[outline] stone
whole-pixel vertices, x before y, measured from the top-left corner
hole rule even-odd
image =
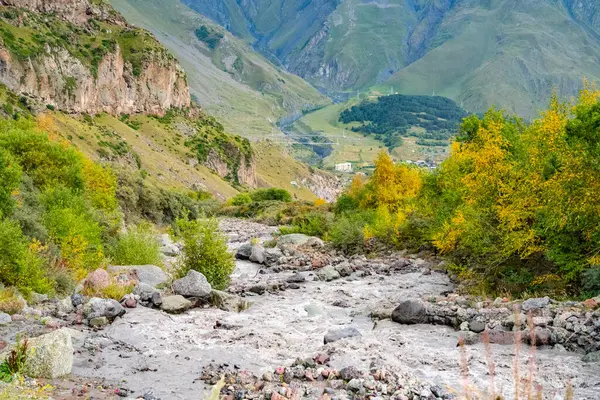
[[[275,247],[276,248],[270,248],[264,249],[264,264],[269,267],[276,265],[283,256],[282,252],[279,248]]]
[[[162,302],[161,309],[166,312],[175,314],[184,312],[193,305],[192,303],[181,295],[174,295],[172,296],[167,296],[162,298]]]
[[[91,298],[84,306],[83,313],[86,318],[90,320],[94,318],[101,317],[107,317],[108,319],[112,319],[117,317],[123,315],[125,312],[124,308],[116,301],[111,299]]]
[[[240,312],[245,310],[250,307],[250,302],[238,296],[221,291],[216,290],[212,290],[210,303],[214,306],[220,309],[225,311],[236,312]]]
[[[469,328],[472,332],[479,333],[483,332],[484,331],[486,327],[486,323],[482,321],[476,320],[469,322]]]
[[[340,378],[344,380],[345,381],[349,381],[353,379],[358,379],[362,377],[362,372],[355,367],[351,366],[343,368],[339,372]]]
[[[49,299],[48,295],[44,294],[41,294],[33,292],[32,294],[31,292],[30,300],[31,304],[40,304],[48,301]]]
[[[237,259],[244,260],[249,260],[252,253],[252,245],[248,243],[245,243],[240,246],[237,250],[235,256]]]
[[[36,338],[29,339],[29,348],[34,350],[29,352],[25,362],[24,370],[25,375],[36,378],[42,378],[55,379],[70,374],[72,369],[73,361],[73,348],[71,335],[67,329],[60,329]]]
[[[127,273],[132,280],[148,284],[154,287],[160,287],[168,284],[171,280],[171,276],[164,271],[160,267],[153,265],[133,265],[131,266],[111,266],[107,269],[112,273],[118,274],[123,273]]]
[[[521,310],[525,312],[527,312],[531,310],[535,310],[543,308],[549,305],[550,301],[549,297],[544,297],[542,298],[531,298],[524,301],[521,305]]]
[[[329,265],[329,266],[324,267],[317,272],[316,274],[319,279],[323,281],[332,281],[340,278],[340,276],[339,272],[335,270],[334,266]]]
[[[295,273],[295,274],[289,277],[286,281],[289,283],[301,283],[306,281],[306,279],[303,275],[299,273]]]
[[[535,329],[534,327],[534,335],[535,341],[537,346],[547,345],[551,345],[552,343],[552,332],[547,328],[536,327]]]
[[[261,295],[265,293],[266,289],[265,285],[257,284],[259,285],[255,285],[249,288],[249,291],[256,294]]]
[[[134,294],[127,294],[122,298],[120,304],[127,308],[136,308],[137,306],[137,301]]]
[[[75,309],[73,305],[72,298],[68,297],[62,300],[61,300],[56,303],[56,314],[59,315],[64,315],[72,313]]]
[[[348,261],[344,261],[334,267],[336,271],[340,274],[341,277],[346,277],[351,275],[353,271],[353,270]]]
[[[180,254],[180,250],[178,246],[172,241],[170,235],[165,233],[159,236],[160,250],[161,253],[168,257],[175,257]]]
[[[148,303],[152,301],[154,294],[160,292],[156,288],[146,283],[138,282],[135,287],[133,291],[133,295],[139,296],[140,301]]]
[[[94,271],[88,274],[85,280],[85,286],[95,291],[98,291],[103,289],[110,285],[110,276],[108,272],[103,269],[99,268]]]
[[[310,246],[318,248],[324,246],[324,243],[321,239],[303,234],[287,234],[279,237],[277,245],[282,250],[287,247],[296,248],[302,246]]]
[[[362,335],[356,328],[352,327],[345,327],[343,328],[331,329],[325,334],[324,339],[324,344],[331,343],[342,339],[354,337]]]
[[[354,378],[356,379],[352,379],[346,384],[346,388],[349,390],[356,392],[360,391],[362,389],[363,385],[360,379],[358,379]]]
[[[175,281],[172,286],[174,293],[187,297],[207,298],[211,295],[212,289],[205,276],[199,272],[194,270],[190,270],[185,277]]]
[[[163,299],[162,301],[162,296],[160,292],[157,292],[153,293],[151,301],[154,306],[158,307],[162,305]]]
[[[480,342],[479,334],[469,331],[464,331],[466,332],[461,332],[460,335],[458,344],[460,344],[462,339],[463,345],[472,345],[476,344]]]
[[[93,318],[90,320],[89,325],[92,327],[100,327],[105,326],[109,324],[109,322],[107,318],[103,316],[104,317],[99,317]]]
[[[0,312],[0,325],[4,325],[8,324],[12,322],[12,318],[9,314],[2,312]]]
[[[83,304],[85,299],[83,295],[78,293],[76,293],[71,296],[71,300],[73,307],[78,307],[78,306]]]
[[[251,250],[251,254],[249,258],[250,261],[255,263],[262,264],[265,262],[265,258],[264,249],[261,245],[254,245]]]
[[[424,302],[418,299],[409,299],[402,302],[393,310],[392,315],[392,321],[403,324],[417,324],[426,323],[428,319],[427,315],[427,311]]]
[[[583,362],[600,362],[600,351],[595,351],[597,352],[591,352],[586,354],[582,359]]]
[[[460,325],[459,327],[460,331],[469,331],[469,327],[470,325],[468,321],[463,321]]]

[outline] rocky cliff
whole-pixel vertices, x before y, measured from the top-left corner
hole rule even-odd
[[[190,96],[185,73],[171,54],[147,32],[130,26],[107,4],[82,0],[0,0],[0,81],[13,91],[68,112],[124,114],[137,113],[164,114],[170,107],[187,107],[190,103]]]

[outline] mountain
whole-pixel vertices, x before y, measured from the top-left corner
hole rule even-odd
[[[263,137],[278,131],[274,124],[281,118],[328,104],[330,100],[299,77],[283,70],[252,49],[245,41],[236,37],[208,18],[195,12],[176,0],[114,0],[113,5],[131,22],[149,30],[166,46],[173,52],[186,70],[192,95],[206,110],[220,119],[228,130],[249,137],[256,136]]]
[[[260,143],[252,144],[245,138],[231,134],[216,120],[190,101],[189,78],[173,54],[148,31],[132,25],[107,3],[97,0],[55,0],[49,1],[1,0],[0,8],[0,117],[26,121],[37,126],[68,147],[74,147],[90,159],[109,165],[124,176],[162,190],[182,192],[202,190],[222,199],[235,195],[239,190],[276,185],[288,189],[302,199],[315,199],[323,195],[332,200],[337,189],[337,180],[329,174],[311,169],[293,159],[285,152]],[[327,100],[299,78],[294,77],[280,85],[295,88],[297,83],[322,102]],[[291,94],[280,103],[301,108],[306,100],[299,95],[295,104]],[[155,202],[171,207],[167,197],[156,195]],[[268,165],[278,165],[277,171],[270,171]],[[273,73],[269,78],[284,78]],[[249,61],[244,57],[242,65]]]
[[[495,104],[528,117],[535,116],[538,109],[545,106],[554,87],[564,97],[572,96],[581,86],[582,78],[600,79],[600,4],[593,0],[382,0],[274,0],[269,2],[258,0],[182,0],[192,8],[216,21],[266,55],[275,58],[290,70],[324,91],[332,93],[359,89],[366,90],[373,86],[385,93],[392,91],[407,94],[439,94],[461,102],[469,111],[480,112]]]

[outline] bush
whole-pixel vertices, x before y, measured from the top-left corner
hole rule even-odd
[[[600,295],[600,267],[594,267],[584,272],[582,278],[582,288],[584,293],[590,297],[594,297]]]
[[[111,251],[112,263],[119,265],[162,265],[162,259],[160,251],[160,246],[155,233],[149,224],[141,224],[132,228],[126,233],[120,235],[115,246]]]
[[[240,206],[252,203],[252,197],[247,193],[239,193],[239,194],[232,198],[231,200],[231,204],[235,206]]]
[[[365,242],[364,229],[366,225],[374,220],[374,213],[370,211],[340,216],[330,230],[328,237],[334,247],[348,254],[355,254],[365,250]]]
[[[0,312],[2,312],[11,315],[19,313],[26,305],[23,299],[19,295],[17,291],[13,289],[0,289]]]
[[[43,261],[30,247],[28,241],[15,221],[5,219],[0,221],[0,282],[5,285],[16,287],[25,294],[32,290],[39,293],[49,293],[52,287],[44,272],[44,265]]]
[[[250,195],[253,201],[257,202],[262,201],[267,201],[269,200],[285,202],[292,202],[292,196],[287,190],[283,189],[273,188],[267,189],[260,189],[253,192]]]
[[[325,237],[329,230],[332,223],[333,217],[330,213],[315,211],[313,211],[294,218],[292,227],[281,227],[280,230],[281,234],[300,233],[312,236]]]
[[[215,218],[194,220],[182,219],[177,220],[177,228],[183,241],[183,255],[182,260],[177,272],[178,277],[183,277],[192,269],[201,273],[206,277],[208,281],[215,289],[222,290],[226,288],[230,280],[230,276],[235,266],[233,255],[228,251],[226,238],[218,229],[218,223]]]

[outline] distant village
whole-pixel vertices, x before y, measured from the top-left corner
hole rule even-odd
[[[438,162],[431,160],[417,160],[415,161],[409,160],[400,161],[406,164],[415,165],[421,168],[435,169],[438,165]],[[343,163],[339,163],[334,166],[335,171],[345,173],[350,173],[354,172],[353,164],[350,162],[345,162]],[[365,169],[370,169],[374,166],[370,166]]]

